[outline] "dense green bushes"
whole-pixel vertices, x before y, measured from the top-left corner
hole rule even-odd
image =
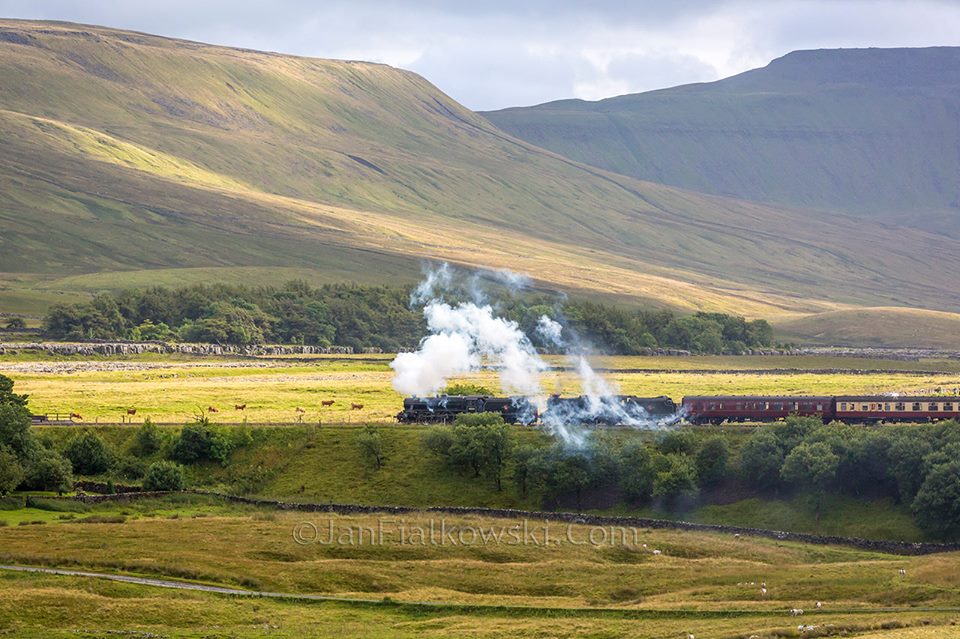
[[[150,491],[176,491],[183,490],[185,486],[185,481],[182,467],[174,462],[162,460],[154,463],[148,469],[143,482],[143,489]]]
[[[44,333],[55,339],[118,339],[205,342],[230,344],[297,343],[325,346],[334,344],[356,348],[378,347],[388,352],[416,346],[426,329],[421,310],[409,307],[409,288],[332,285],[314,288],[302,282],[291,282],[282,287],[253,288],[221,285],[198,285],[180,289],[154,288],[99,295],[88,303],[54,306],[44,319]],[[544,342],[536,327],[543,314],[564,319],[568,327],[566,338],[569,343],[586,342],[605,352],[616,354],[637,354],[648,348],[663,347],[706,353],[741,352],[748,348],[769,346],[773,335],[769,324],[762,320],[748,322],[739,317],[709,312],[680,317],[668,311],[633,310],[581,301],[568,301],[560,307],[549,297],[512,297],[498,304],[498,313],[517,322],[538,348],[553,348],[554,344]]]

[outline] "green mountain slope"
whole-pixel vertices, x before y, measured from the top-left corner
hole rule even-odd
[[[765,202],[875,216],[938,231],[960,217],[960,53],[960,48],[939,47],[923,49],[866,49],[797,51],[775,60],[767,66],[713,83],[697,84],[591,102],[571,100],[486,113],[488,119],[507,132],[580,161],[631,176],[700,191]],[[946,231],[956,234],[957,225],[951,223]]]
[[[758,317],[834,310],[863,305],[908,305],[960,311],[960,252],[956,241],[938,234],[879,225],[864,227],[851,217],[805,214],[643,182],[580,164],[511,137],[447,97],[418,75],[377,64],[310,59],[219,47],[97,27],[0,20],[0,279],[0,306],[34,290],[46,300],[65,293],[137,284],[222,279],[269,283],[295,275],[314,280],[414,281],[425,258],[525,271],[544,285],[623,299],[647,299],[678,308],[730,310]]]

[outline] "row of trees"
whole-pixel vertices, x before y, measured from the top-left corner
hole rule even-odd
[[[525,496],[529,490],[536,490],[550,503],[554,504],[563,497],[572,496],[580,509],[585,492],[592,489],[620,487],[631,502],[642,503],[657,500],[669,507],[676,507],[695,498],[702,485],[711,485],[722,481],[727,473],[730,454],[726,441],[719,437],[711,438],[695,446],[686,433],[672,432],[665,435],[653,446],[635,439],[624,444],[604,431],[594,431],[583,447],[571,447],[558,443],[551,446],[518,445],[514,429],[504,423],[497,413],[462,414],[452,426],[430,428],[422,441],[425,450],[443,461],[450,469],[492,479],[497,490],[502,490],[505,468],[510,467],[516,488]]]
[[[814,496],[818,511],[826,494],[886,496],[910,506],[918,524],[932,535],[942,538],[960,537],[960,424],[952,420],[935,424],[871,429],[837,423],[825,425],[817,418],[791,417],[781,424],[759,428],[748,440],[739,454],[743,477],[753,484],[775,491],[787,488],[802,489]]]
[[[426,329],[420,310],[409,306],[410,288],[334,284],[315,288],[296,280],[278,288],[217,285],[199,285],[176,289],[161,287],[98,295],[88,303],[53,306],[44,320],[44,334],[55,339],[118,339],[203,342],[230,344],[297,343],[325,346],[377,347],[390,352],[415,346]],[[742,352],[749,348],[770,346],[773,332],[766,320],[747,321],[740,317],[708,312],[680,317],[668,311],[634,310],[575,300],[559,307],[547,297],[510,297],[497,305],[500,314],[517,322],[538,347],[552,349],[536,329],[542,315],[565,318],[568,342],[584,341],[610,354],[637,354],[648,348],[665,347],[704,353]]]
[[[960,538],[960,425],[952,421],[929,425],[873,429],[837,424],[824,425],[818,418],[790,417],[782,423],[757,428],[736,452],[730,448],[727,436],[687,430],[666,431],[650,442],[636,437],[618,437],[602,430],[593,432],[583,447],[518,445],[513,430],[496,414],[463,415],[453,426],[432,428],[423,438],[423,447],[453,471],[491,479],[500,491],[505,472],[522,495],[535,489],[551,507],[564,498],[582,508],[584,495],[593,490],[612,491],[634,504],[655,503],[667,509],[681,509],[695,503],[701,491],[733,482],[760,495],[799,494],[810,496],[818,515],[828,494],[862,497],[888,497],[909,505],[918,525],[934,537],[946,539]]]

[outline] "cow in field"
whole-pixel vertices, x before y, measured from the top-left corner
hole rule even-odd
[[[135,416],[138,409],[134,408],[128,408],[125,413],[129,416]]]
[[[235,404],[235,410],[242,411],[244,411],[246,408],[246,404]]]
[[[361,410],[365,407],[364,406],[363,404],[356,403],[352,403],[351,406],[351,410]]]
[[[322,402],[321,400],[321,405],[325,407],[330,407],[334,405],[334,400],[323,400]]]
[[[208,406],[207,408],[207,412],[210,413],[215,413],[219,412],[218,409],[212,406]]]
[[[71,413],[70,415],[70,419],[72,420],[76,420],[83,421],[83,418],[81,414],[77,413]]]

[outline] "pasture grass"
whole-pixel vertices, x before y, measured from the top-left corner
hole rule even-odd
[[[393,422],[403,397],[391,388],[390,355],[296,358],[196,359],[151,355],[132,358],[53,358],[27,354],[0,358],[0,371],[16,380],[19,391],[31,394],[31,409],[38,413],[81,413],[86,423],[128,421],[127,409],[136,408],[135,424],[150,416],[155,422],[184,422],[213,406],[218,411],[208,415],[215,422],[267,423],[271,422],[338,423]],[[666,394],[678,401],[686,394],[828,394],[948,391],[960,385],[960,362],[943,360],[909,362],[818,357],[600,357],[596,363],[623,393],[650,396]],[[579,381],[573,372],[563,369],[563,358],[547,357],[557,368],[541,376],[545,393],[579,394]],[[480,383],[500,393],[496,372],[486,371],[466,376],[462,381]],[[321,407],[322,400],[335,400],[332,408]],[[244,412],[233,409],[236,404],[247,404]],[[361,410],[350,409],[354,403],[364,405]],[[790,371],[764,372],[771,369],[794,369]]]
[[[0,562],[52,566],[172,578],[251,589],[357,597],[378,602],[365,604],[285,602],[172,591],[88,579],[0,573],[0,629],[21,636],[62,636],[72,633],[132,630],[176,636],[438,636],[520,637],[524,636],[677,637],[689,632],[701,637],[794,637],[797,620],[787,613],[794,606],[807,610],[802,622],[832,629],[827,635],[873,634],[877,637],[904,639],[924,636],[909,633],[924,627],[937,627],[945,637],[960,613],[960,553],[904,558],[852,549],[709,533],[639,529],[630,543],[573,544],[565,541],[566,525],[550,523],[562,543],[474,544],[404,543],[397,534],[398,517],[255,511],[194,497],[190,504],[152,502],[157,513],[184,508],[208,509],[207,517],[131,516],[123,523],[53,522],[49,525],[0,528]],[[322,529],[331,521],[337,531],[378,528],[385,519],[386,536],[350,544],[294,543],[292,530],[308,520]],[[516,521],[476,517],[446,517],[446,526],[489,528],[517,525]],[[413,512],[402,517],[408,529],[440,524],[436,516]],[[590,528],[572,525],[570,539],[587,540]],[[424,608],[416,602],[444,602],[446,607]],[[768,595],[759,594],[760,582],[767,583]],[[823,600],[820,612],[812,604]]]

